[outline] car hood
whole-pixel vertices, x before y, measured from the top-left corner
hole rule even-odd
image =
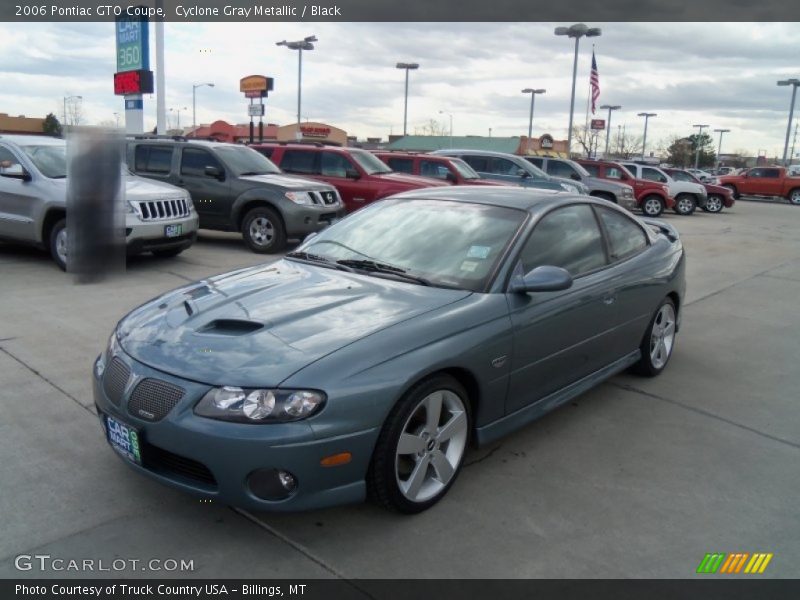
[[[383,173],[372,175],[372,177],[376,177],[387,182],[392,182],[401,186],[417,188],[424,187],[441,187],[450,185],[450,183],[441,181],[437,179],[397,172]]]
[[[585,184],[591,189],[596,189],[616,192],[622,194],[629,188],[632,192],[632,188],[629,184],[593,177],[585,177]]]
[[[255,186],[260,185],[267,185],[298,190],[322,190],[329,191],[333,189],[330,185],[308,178],[282,174],[265,174],[263,175],[241,176],[239,179],[243,181],[250,182]]]
[[[684,181],[672,180],[667,183],[670,191],[670,195],[674,197],[681,193],[688,193],[706,195],[707,193],[704,185],[696,183]]]
[[[731,194],[730,188],[724,187],[719,185],[711,184],[703,184],[708,194],[709,193],[727,195]]]
[[[463,185],[491,186],[507,186],[511,184],[507,183],[485,179],[477,178],[479,179],[465,179]]]
[[[300,369],[345,346],[385,328],[418,316],[469,296],[469,291],[429,287],[283,260],[276,263],[237,271],[195,283],[160,297],[134,310],[120,322],[117,333],[121,348],[133,358],[154,368],[191,380],[211,385],[230,385],[246,387],[276,386]]]
[[[188,195],[186,191],[181,188],[170,184],[133,175],[128,175],[124,177],[125,189],[125,200],[140,200],[174,198],[183,198]]]

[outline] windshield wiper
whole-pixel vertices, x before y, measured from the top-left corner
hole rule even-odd
[[[337,264],[370,272],[386,274],[395,276],[421,284],[429,287],[432,284],[427,279],[407,273],[404,269],[387,264],[377,262],[372,260],[352,259],[345,259],[336,261]]]
[[[348,266],[332,262],[329,258],[319,255],[303,251],[296,251],[285,254],[286,258],[293,258],[315,263],[321,263],[325,266],[348,272],[354,272],[354,270]]]

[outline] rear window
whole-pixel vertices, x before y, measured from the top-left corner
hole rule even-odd
[[[163,146],[156,146],[138,145],[135,150],[135,171],[142,172],[168,174],[171,169],[173,151],[173,147]]]

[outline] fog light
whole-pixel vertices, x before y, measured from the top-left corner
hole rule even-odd
[[[261,499],[271,501],[276,501],[283,500],[289,497],[296,491],[298,486],[296,477],[287,471],[275,469],[259,469],[254,471],[248,476],[247,483],[250,490],[254,495]]]

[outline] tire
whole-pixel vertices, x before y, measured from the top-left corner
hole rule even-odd
[[[796,188],[789,191],[788,199],[791,204],[800,206],[800,188]]]
[[[733,197],[738,200],[740,198],[740,194],[739,194],[737,189],[736,186],[730,184],[726,184],[722,186],[725,187],[731,190]]]
[[[659,306],[649,324],[640,346],[641,358],[631,369],[635,372],[643,376],[654,377],[661,373],[667,365],[673,351],[676,333],[676,311],[674,303],[670,298],[666,298]]]
[[[242,222],[242,232],[245,242],[252,251],[258,253],[275,253],[280,251],[286,246],[286,233],[282,221],[276,212],[272,209],[261,205],[247,212]]]
[[[690,194],[678,194],[675,199],[676,203],[673,209],[676,214],[683,216],[688,216],[694,213],[697,207],[697,202],[694,196]]]
[[[664,211],[665,207],[665,203],[663,199],[656,195],[649,195],[643,199],[641,206],[641,210],[644,215],[651,218],[659,217]]]
[[[387,508],[408,514],[418,513],[432,507],[447,493],[459,474],[466,451],[471,424],[468,396],[462,385],[449,375],[436,375],[413,386],[394,407],[387,418],[377,441],[367,476],[368,491],[371,499]],[[438,420],[434,415],[438,405]]]
[[[717,194],[712,194],[708,196],[707,202],[703,209],[705,212],[714,213],[718,213],[722,211],[724,206],[724,198]]]
[[[50,231],[49,240],[49,248],[51,256],[55,263],[62,271],[66,271],[67,267],[67,256],[66,219],[62,218],[55,223]]]
[[[150,251],[154,256],[160,258],[171,258],[177,256],[183,252],[185,248],[181,247],[176,248],[160,249]]]

